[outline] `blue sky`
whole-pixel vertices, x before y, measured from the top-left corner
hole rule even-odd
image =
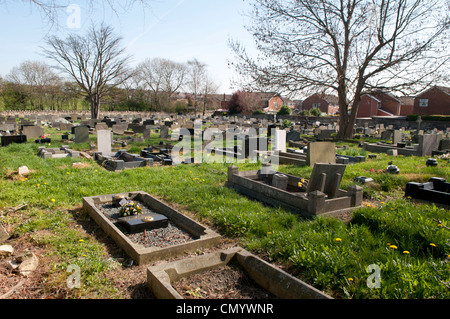
[[[249,21],[245,16],[249,6],[248,1],[238,0],[153,0],[150,4],[150,8],[144,11],[140,5],[136,4],[126,12],[117,7],[118,15],[111,11],[109,7],[100,3],[93,8],[86,5],[86,1],[78,0],[60,1],[65,4],[74,4],[80,6],[80,28],[71,28],[67,22],[75,11],[68,12],[64,6],[58,13],[59,26],[53,26],[46,22],[45,16],[35,7],[23,1],[10,1],[5,4],[0,4],[0,36],[1,49],[0,58],[0,75],[4,77],[14,67],[27,60],[43,60],[50,64],[41,54],[41,48],[47,35],[56,35],[62,37],[69,33],[83,33],[94,22],[98,24],[104,22],[113,26],[116,33],[123,37],[123,43],[128,53],[134,57],[133,64],[137,64],[147,58],[162,57],[178,62],[185,62],[194,58],[208,65],[210,75],[220,87],[219,93],[230,93],[236,89],[230,89],[230,80],[235,73],[227,67],[227,60],[233,57],[228,45],[229,38],[237,39],[246,45],[251,45],[251,37],[243,26]]]

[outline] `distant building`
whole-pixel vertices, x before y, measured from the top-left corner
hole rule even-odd
[[[334,115],[339,113],[339,101],[337,96],[325,94],[314,94],[306,98],[302,103],[302,110],[309,110],[315,107],[319,109],[324,113],[330,115]]]
[[[358,107],[357,118],[371,117],[376,116],[405,116],[413,113],[413,98],[409,97],[396,97],[389,93],[382,91],[376,91],[362,95],[360,103]]]
[[[420,94],[415,97],[414,102],[413,114],[422,115],[450,115],[450,87],[435,86],[426,90]]]

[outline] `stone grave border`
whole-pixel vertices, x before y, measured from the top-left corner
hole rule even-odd
[[[94,221],[139,265],[146,264],[155,261],[182,255],[187,252],[199,249],[212,247],[220,243],[221,236],[215,232],[205,227],[197,222],[146,193],[141,191],[127,193],[115,194],[86,197],[83,198],[83,207],[89,214]],[[126,197],[142,203],[156,212],[165,216],[172,222],[198,239],[192,241],[163,248],[153,247],[145,247],[139,244],[134,243],[101,212],[96,208],[96,204],[105,203],[113,203],[113,197],[118,195]]]
[[[158,299],[184,299],[172,286],[172,282],[191,275],[226,265],[232,260],[237,261],[247,274],[259,285],[267,291],[282,299],[333,299],[333,298],[278,268],[268,263],[240,247],[234,247],[226,250],[222,250],[200,256],[193,257],[155,266],[151,266],[147,268],[147,284]]]
[[[352,211],[362,206],[363,188],[357,185],[350,185],[347,191],[337,188],[334,195],[331,199],[324,193],[318,190],[307,192],[293,193],[261,182],[258,177],[263,170],[239,171],[239,167],[233,166],[228,167],[228,177],[226,186],[235,190],[244,195],[275,207],[282,207],[296,213],[298,213],[304,217],[309,218],[313,216],[338,214]],[[286,176],[288,185],[296,185],[301,182],[301,178],[291,175],[273,171],[274,175],[280,174]]]

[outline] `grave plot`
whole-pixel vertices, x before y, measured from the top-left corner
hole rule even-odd
[[[153,163],[157,163],[163,165],[172,165],[173,161],[169,150],[165,148],[156,148],[152,146],[150,146],[143,149],[140,154],[141,157],[151,159],[153,160]]]
[[[425,183],[409,182],[406,185],[405,192],[405,196],[427,201],[439,204],[450,205],[450,183],[442,178],[434,177],[429,179],[429,181]]]
[[[38,149],[38,153],[37,155],[45,159],[52,158],[61,158],[70,157],[77,158],[80,156],[80,152],[72,150],[66,145],[64,145],[60,148],[51,148],[39,147]]]
[[[270,165],[264,164],[260,170],[246,171],[240,172],[238,168],[234,166],[228,167],[228,179],[226,183],[227,187],[232,188],[245,195],[265,203],[276,207],[280,206],[306,217],[327,214],[335,214],[350,211],[361,206],[362,202],[363,191],[362,187],[355,185],[351,185],[346,191],[339,188],[346,166],[341,164],[330,164],[316,163],[306,187],[303,186],[304,181],[298,177],[278,172],[273,170]]]
[[[121,150],[112,156],[108,155],[104,155],[100,152],[94,152],[94,160],[100,165],[111,171],[119,171],[125,169],[131,169],[139,167],[145,167],[152,166],[154,162],[150,159],[142,158],[135,154],[131,154],[125,151],[126,150]]]
[[[312,166],[316,163],[327,163],[332,164],[336,163],[335,143],[329,142],[312,142],[307,145],[306,149],[306,153],[303,151],[297,151],[290,149],[283,151],[278,150],[261,152],[260,150],[255,153],[262,159],[262,162],[268,163],[266,162],[276,163],[281,165]]]
[[[221,236],[144,192],[130,192],[132,193],[117,194],[89,197],[83,198],[83,207],[95,221],[134,261],[140,265],[184,254],[186,252],[215,246],[220,242]],[[123,217],[120,207],[120,201],[125,199],[137,211],[136,205],[140,207],[140,213]]]
[[[184,299],[182,295],[179,291],[179,282],[183,280],[189,280],[189,277],[200,276],[211,271],[215,271],[219,279],[222,273],[227,271],[226,267],[239,267],[249,279],[250,283],[246,285],[247,291],[251,288],[251,297],[265,299],[275,298],[286,299],[332,299],[331,297],[252,254],[240,247],[235,247],[230,249],[216,252],[201,256],[194,257],[147,268],[147,284],[151,289],[155,296],[160,299]],[[211,298],[214,298],[214,289],[218,291],[221,287],[218,281],[212,283],[212,287],[204,287],[204,289],[212,290]],[[206,285],[206,281],[201,281],[201,285]],[[193,291],[202,294],[201,287],[200,290]],[[236,294],[232,298],[237,299]],[[227,286],[222,289],[226,290]]]
[[[1,136],[1,146],[4,147],[14,143],[20,144],[25,143],[27,143],[27,136],[25,135],[5,135]]]

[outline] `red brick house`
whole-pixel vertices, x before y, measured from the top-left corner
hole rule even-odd
[[[414,105],[413,114],[422,115],[450,115],[450,87],[434,86],[423,92],[415,97],[414,101]]]
[[[339,111],[339,104],[338,97],[333,95],[321,94],[314,94],[304,100],[302,104],[302,109],[307,110],[311,109],[315,107],[320,109],[324,113],[331,115],[336,115]]]
[[[404,97],[398,98],[394,96],[389,93],[381,91],[377,91],[365,94],[361,98],[360,103],[358,107],[357,118],[371,117],[376,116],[405,116],[412,113],[413,109],[412,98],[408,97]]]

